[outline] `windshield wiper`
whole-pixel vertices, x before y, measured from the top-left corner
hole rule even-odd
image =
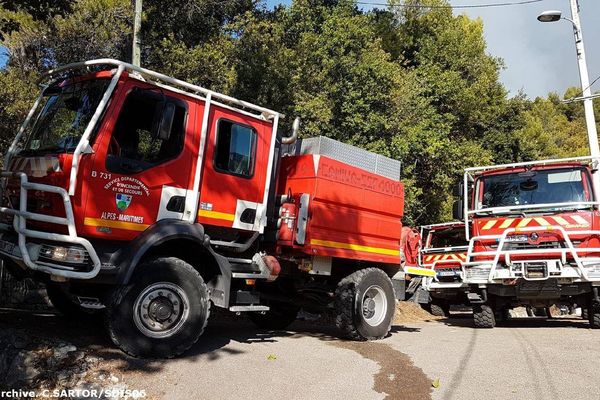
[[[62,146],[60,146],[54,145],[56,146],[52,146],[36,149],[27,149],[21,150],[18,154],[21,156],[30,156],[42,154],[57,153],[63,153],[68,151],[72,149],[71,148]]]
[[[523,210],[508,210],[500,211],[488,210],[486,211],[476,212],[476,215],[480,216],[501,215],[519,215],[523,217],[526,217],[526,212]]]

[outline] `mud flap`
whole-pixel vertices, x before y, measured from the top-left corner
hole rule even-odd
[[[399,271],[391,279],[395,295],[396,300],[401,301],[405,300],[406,296],[406,285],[405,274],[403,271]]]

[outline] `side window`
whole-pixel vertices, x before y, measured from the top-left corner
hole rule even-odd
[[[186,106],[184,102],[176,99],[167,97],[158,91],[134,89],[126,99],[115,126],[109,146],[107,158],[107,169],[112,172],[126,174],[137,173],[174,158],[180,154],[183,148],[185,129]]]
[[[254,170],[257,136],[256,131],[251,127],[226,120],[220,120],[217,125],[217,131],[215,157],[214,164],[216,170],[222,172],[243,177],[252,177]]]

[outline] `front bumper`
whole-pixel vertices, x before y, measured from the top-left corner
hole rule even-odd
[[[578,263],[563,263],[559,260],[534,260],[513,262],[508,265],[499,263],[495,265],[490,263],[470,263],[471,265],[463,267],[463,280],[465,284],[510,284],[516,280],[521,279],[527,281],[543,281],[551,279],[555,279],[562,283],[592,283],[596,282],[600,285],[600,260],[592,260],[580,259]]]
[[[14,217],[12,228],[6,225],[0,226],[0,254],[31,270],[44,272],[54,276],[79,279],[90,279],[98,275],[101,268],[101,262],[96,251],[89,241],[78,236],[75,227],[73,211],[69,196],[66,190],[60,187],[28,182],[27,175],[21,172],[9,172],[3,171],[0,176],[5,179],[18,179],[20,186],[19,209],[0,207],[0,213]],[[28,190],[42,191],[57,194],[62,198],[65,211],[65,218],[30,212],[27,209]],[[51,257],[44,257],[44,251],[51,247],[60,247],[68,252],[77,250],[82,255],[81,263],[58,262]],[[60,234],[28,229],[27,221],[37,221],[66,226],[69,234]]]

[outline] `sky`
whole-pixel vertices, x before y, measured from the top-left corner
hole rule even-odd
[[[512,96],[523,90],[529,97],[544,96],[551,92],[557,92],[562,95],[569,86],[580,86],[578,69],[571,23],[563,20],[555,23],[539,23],[535,17],[544,10],[559,10],[563,12],[563,16],[570,17],[569,0],[546,0],[538,3],[508,7],[455,9],[455,15],[464,13],[473,18],[482,18],[484,25],[484,33],[490,55],[503,58],[506,69],[501,72],[501,80]],[[600,76],[600,0],[580,0],[580,14],[590,81]],[[471,5],[512,2],[517,0],[449,0],[452,5]],[[267,4],[270,8],[279,3],[289,4],[292,0],[267,0]],[[595,91],[600,91],[600,80],[591,88]],[[374,3],[385,3],[385,0],[362,0]]]

